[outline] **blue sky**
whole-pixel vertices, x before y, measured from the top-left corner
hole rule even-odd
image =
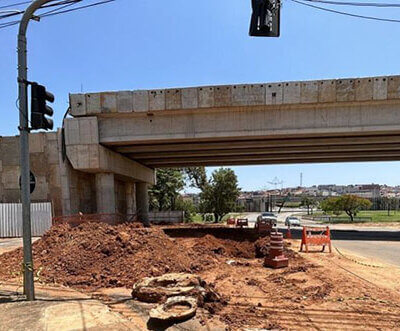
[[[247,83],[400,74],[400,24],[362,20],[319,11],[296,4],[287,0],[283,0],[281,38],[248,38],[248,28],[250,13],[250,0],[204,0],[200,1],[180,0],[118,0],[113,3],[78,12],[45,18],[40,23],[32,22],[28,31],[29,79],[40,82],[56,95],[55,110],[56,125],[60,126],[62,116],[68,107],[68,92],[117,90],[177,87],[216,84]],[[298,185],[301,171],[306,185],[325,183],[358,183],[371,182],[393,184],[400,184],[400,162],[381,163],[361,163],[341,164],[235,167],[242,189],[256,189],[268,187],[267,182],[276,176],[284,181],[286,186]],[[16,40],[17,26],[0,30],[0,135],[17,135],[18,115],[15,102],[17,96],[16,73]],[[384,17],[400,18],[400,9],[350,9],[354,12]],[[14,0],[0,0],[1,5],[19,2]],[[94,0],[83,0],[88,4]]]

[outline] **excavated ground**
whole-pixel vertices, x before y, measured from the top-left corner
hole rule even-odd
[[[296,242],[287,243],[286,253],[290,258],[290,267],[277,270],[264,268],[262,256],[268,243],[268,238],[246,240],[245,235],[222,237],[220,228],[217,236],[192,229],[192,236],[168,237],[160,227],[145,229],[133,224],[125,224],[114,226],[98,223],[88,223],[73,227],[64,224],[55,226],[33,245],[35,270],[39,271],[38,279],[44,283],[61,284],[92,293],[101,288],[131,287],[137,280],[147,276],[157,276],[171,272],[189,272],[198,274],[228,300],[228,304],[213,311],[212,307],[200,313],[203,324],[211,328],[222,321],[231,329],[253,328],[302,329],[371,329],[390,330],[400,327],[400,295],[396,291],[382,287],[357,276],[355,269],[345,270],[335,254],[320,254],[300,255],[289,248]],[[0,255],[0,280],[15,279],[20,273],[21,249]]]

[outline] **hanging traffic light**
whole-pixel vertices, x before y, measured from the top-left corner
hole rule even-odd
[[[259,37],[279,37],[280,33],[280,14],[281,0],[252,0],[252,13],[250,25],[249,35]]]
[[[55,99],[53,94],[47,91],[45,87],[36,83],[31,83],[31,129],[36,130],[38,129],[51,130],[53,129],[53,120],[47,117],[47,116],[51,117],[54,113],[52,108],[46,104],[47,101],[52,103]]]

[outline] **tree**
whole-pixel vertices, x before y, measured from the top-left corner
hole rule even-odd
[[[315,205],[315,201],[311,197],[305,196],[302,199],[301,204],[302,206],[306,206],[307,208],[307,215],[310,215],[310,207],[314,206]]]
[[[150,207],[153,210],[157,210],[161,211],[166,210],[176,210],[176,200],[179,195],[179,193],[184,187],[184,178],[182,170],[178,169],[167,168],[165,169],[157,169],[156,176],[156,184],[149,189]]]
[[[223,216],[235,210],[237,206],[237,200],[240,193],[240,189],[238,186],[238,182],[237,177],[233,170],[229,168],[221,168],[213,171],[211,178],[203,188],[202,192],[200,193],[201,203],[201,208],[203,212],[212,213],[214,214],[215,222],[220,222]]]
[[[343,195],[339,197],[328,198],[321,203],[321,208],[326,212],[332,212],[336,214],[339,212],[343,211],[350,217],[351,221],[354,221],[354,217],[358,212],[363,209],[367,209],[371,208],[372,204],[368,199],[363,198],[353,195]]]
[[[330,212],[338,216],[339,215],[343,212],[338,202],[339,197],[332,197],[322,201],[320,204],[321,209],[325,212],[328,213]]]
[[[190,184],[190,186],[198,189],[202,191],[208,183],[207,179],[207,175],[205,169],[205,167],[190,167],[184,169],[184,173],[185,173]]]
[[[192,221],[193,217],[196,213],[196,208],[193,203],[193,201],[187,199],[183,199],[182,196],[179,196],[176,200],[176,206],[175,204],[176,210],[184,211],[184,217],[186,222],[188,222]]]
[[[397,208],[397,202],[396,198],[390,197],[385,197],[384,196],[383,201],[386,206],[387,212],[388,212],[388,216],[390,216],[390,212],[392,209],[396,210]]]

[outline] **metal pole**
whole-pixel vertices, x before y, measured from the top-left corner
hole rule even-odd
[[[29,21],[33,18],[34,12],[44,4],[53,0],[36,0],[27,8],[20,22],[18,37],[18,82],[19,88],[18,92],[19,98],[19,106],[20,154],[21,184],[22,217],[23,217],[23,263],[24,283],[24,292],[28,300],[31,301],[35,300],[33,269],[30,209],[30,172],[29,149],[29,135],[27,89],[27,58],[26,33]]]

